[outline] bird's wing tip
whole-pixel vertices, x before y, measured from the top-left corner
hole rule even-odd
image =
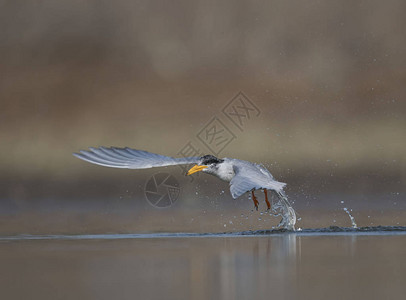
[[[86,160],[87,162],[86,156],[81,152],[84,152],[84,150],[80,150],[80,153],[75,153],[77,152],[72,153],[73,156],[77,158],[82,160]]]

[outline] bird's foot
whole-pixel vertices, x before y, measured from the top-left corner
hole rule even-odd
[[[265,201],[267,205],[267,211],[269,211],[271,209],[271,205],[268,199],[267,190],[267,189],[262,190],[264,191],[265,197]]]
[[[254,191],[252,191],[252,199],[254,203],[256,210],[258,211],[259,202],[256,197],[254,193]]]

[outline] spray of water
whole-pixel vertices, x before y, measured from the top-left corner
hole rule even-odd
[[[283,228],[289,230],[295,230],[296,218],[296,213],[289,201],[284,193],[285,192],[277,192],[278,199],[277,202],[272,204],[272,213],[276,216],[281,216],[282,218],[278,226],[278,228]]]
[[[353,228],[357,228],[357,223],[356,225],[355,219],[351,214],[349,210],[346,207],[342,209],[348,214],[348,215],[351,221],[352,227]]]

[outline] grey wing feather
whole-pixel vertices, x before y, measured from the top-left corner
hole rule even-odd
[[[267,189],[274,190],[278,192],[283,190],[283,188],[286,184],[281,182],[275,181],[270,173],[263,166],[252,164],[252,167],[248,166],[238,167],[240,166],[234,166],[234,171],[235,175],[230,182],[230,191],[233,198],[235,199],[237,198],[246,192],[253,190],[266,188]],[[254,167],[258,169],[251,168]]]
[[[78,158],[91,163],[104,166],[118,168],[138,169],[142,169],[175,165],[198,163],[200,157],[195,157],[175,158],[161,155],[141,150],[132,149],[127,147],[125,148],[109,147],[111,148],[104,147],[94,148],[90,146],[89,151],[81,150],[80,153],[74,153],[73,155]]]

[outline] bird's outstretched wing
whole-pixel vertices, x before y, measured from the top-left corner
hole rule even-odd
[[[145,151],[128,148],[106,147],[95,148],[91,147],[89,151],[81,150],[80,153],[74,153],[73,155],[78,158],[91,163],[104,166],[117,168],[140,169],[186,164],[197,163],[201,158],[197,157],[175,158],[152,153]]]
[[[237,198],[246,192],[253,190],[266,188],[267,189],[274,190],[278,192],[283,190],[283,188],[286,184],[281,182],[275,181],[269,171],[260,165],[256,165],[257,170],[250,166],[235,166],[233,167],[235,175],[230,182],[230,191],[233,198],[235,199]]]

